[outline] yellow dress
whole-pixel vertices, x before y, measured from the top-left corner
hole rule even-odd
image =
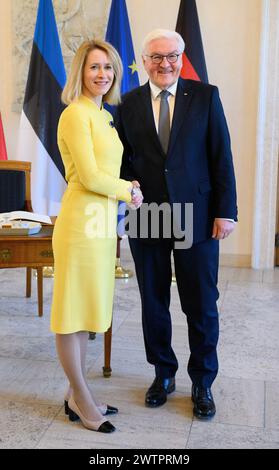
[[[131,201],[130,191],[131,183],[119,178],[122,153],[123,148],[116,131],[112,124],[112,116],[104,109],[100,109],[93,101],[82,95],[79,100],[69,105],[61,115],[58,127],[58,144],[65,168],[66,178],[68,185],[63,197],[61,209],[55,225],[53,237],[53,247],[55,264],[54,273],[54,286],[51,316],[51,330],[56,333],[65,334],[81,331],[89,331],[102,332],[107,330],[111,323],[113,301],[116,246],[117,200]]]

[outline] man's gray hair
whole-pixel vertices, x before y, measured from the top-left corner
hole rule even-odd
[[[183,52],[185,48],[185,43],[183,39],[180,34],[175,31],[166,29],[156,29],[147,34],[143,41],[142,49],[142,53],[145,54],[148,46],[150,42],[156,39],[160,39],[164,38],[169,39],[176,39],[178,45],[178,49],[179,53]]]

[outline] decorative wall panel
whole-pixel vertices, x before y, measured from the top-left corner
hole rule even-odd
[[[66,70],[68,71],[74,52],[83,40],[94,37],[104,39],[111,0],[53,0],[56,19]],[[12,0],[13,48],[14,90],[14,98],[12,107],[14,111],[21,112],[25,89],[29,65],[37,13],[38,4],[38,0]]]

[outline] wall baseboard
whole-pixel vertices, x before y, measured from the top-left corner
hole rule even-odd
[[[220,266],[237,267],[251,267],[251,255],[235,254],[220,254]]]
[[[235,267],[243,267],[250,268],[251,266],[251,255],[237,254],[220,254],[220,266]],[[130,260],[131,260],[131,255],[128,243],[128,239],[124,238],[121,242],[121,259],[125,261]]]

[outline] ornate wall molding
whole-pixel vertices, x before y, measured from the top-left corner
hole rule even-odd
[[[279,126],[279,6],[278,0],[263,0],[260,67],[260,79],[259,96],[257,142],[254,217],[254,222],[252,256],[252,268],[267,269],[274,267],[276,216],[276,205],[278,186],[278,180]]]

